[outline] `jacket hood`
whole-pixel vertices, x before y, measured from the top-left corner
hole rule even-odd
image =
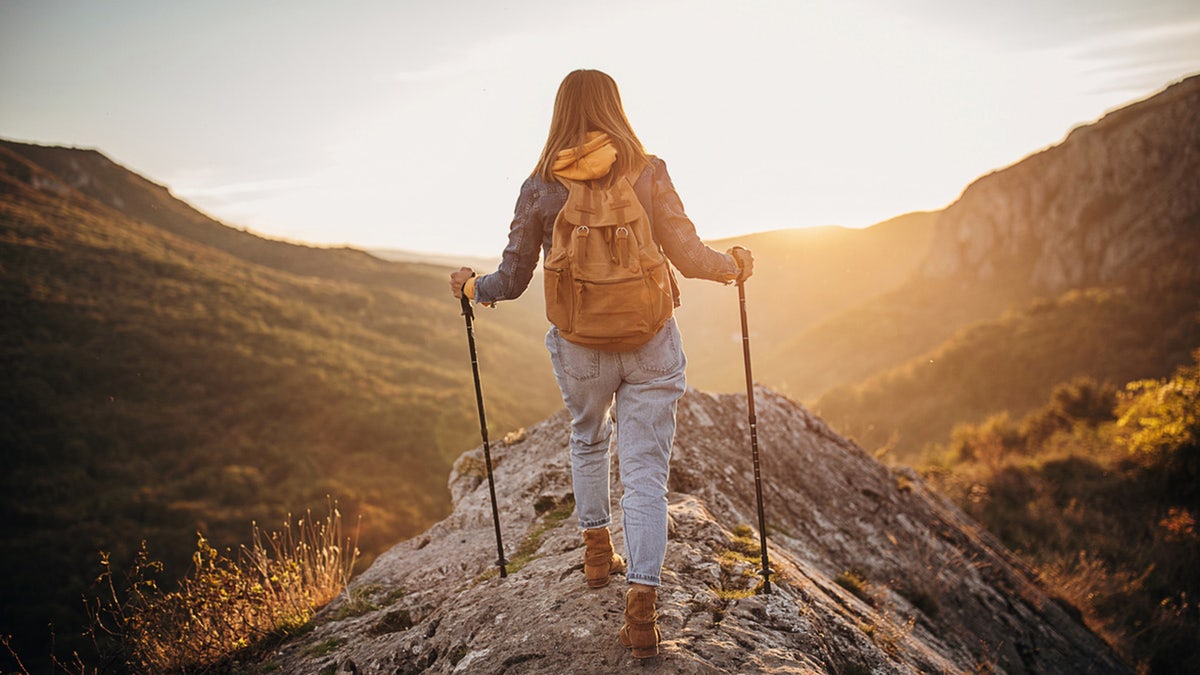
[[[608,174],[617,157],[617,150],[605,132],[593,131],[588,133],[582,146],[567,149],[559,152],[552,168],[554,174],[559,177],[571,180],[582,181],[597,179]]]

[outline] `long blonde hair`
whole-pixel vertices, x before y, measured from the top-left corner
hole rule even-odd
[[[537,176],[548,182],[556,180],[551,169],[559,152],[570,148],[582,146],[588,131],[600,131],[606,133],[617,149],[617,159],[610,178],[628,174],[642,167],[648,160],[647,154],[632,128],[624,111],[617,85],[609,75],[597,70],[574,70],[565,77],[558,90],[547,140],[532,175]]]

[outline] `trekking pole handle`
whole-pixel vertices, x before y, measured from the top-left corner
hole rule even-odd
[[[463,288],[460,288],[460,302],[462,310],[462,316],[468,317],[468,319],[473,319],[474,317],[473,309],[471,304],[471,300],[465,292],[465,282]],[[477,276],[473,272],[470,278],[469,276],[468,279]]]
[[[470,299],[464,294],[460,298],[460,302],[462,310],[461,315],[470,319],[474,318],[473,308],[472,308]]]

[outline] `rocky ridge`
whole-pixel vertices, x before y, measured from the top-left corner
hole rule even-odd
[[[1077,612],[1038,587],[1020,561],[908,470],[891,471],[792,400],[760,387],[756,393],[774,593],[756,596],[757,538],[746,525],[757,522],[744,395],[712,395],[690,390],[681,402],[669,497],[670,539],[658,607],[664,640],[661,656],[642,664],[650,672],[882,673],[995,671],[1017,673],[1127,673],[1107,647],[1079,623]],[[460,456],[450,479],[455,511],[430,530],[385,552],[318,616],[314,630],[283,645],[269,663],[285,672],[412,673],[518,673],[613,672],[636,664],[617,640],[626,585],[620,577],[605,589],[588,590],[582,580],[582,544],[572,506],[567,440],[570,421],[564,412],[495,444],[493,454],[502,525],[511,569],[507,579],[496,575],[494,540],[481,447]],[[623,550],[618,505],[614,505],[616,547]]]

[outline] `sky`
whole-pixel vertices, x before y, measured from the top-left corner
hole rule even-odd
[[[829,225],[862,227],[911,211],[944,208],[974,179],[1061,140],[1070,129],[1200,71],[1200,4],[1192,0],[1052,0],[1006,3],[963,0],[515,1],[108,0],[0,0],[0,138],[97,149],[229,225],[293,241],[476,256],[497,256],[505,244],[516,198],[545,141],[557,85],[574,68],[604,69],[619,83],[628,116],[648,151],[665,159],[688,212],[705,239],[778,228]]]

